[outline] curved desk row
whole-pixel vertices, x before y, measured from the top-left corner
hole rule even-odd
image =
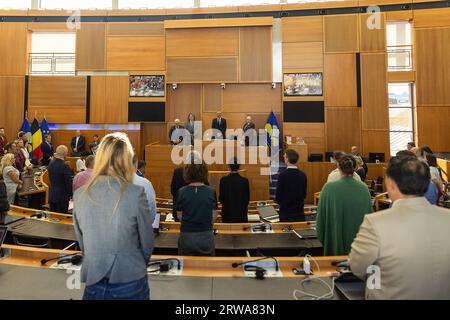
[[[246,275],[242,267],[233,268],[231,263],[248,261],[256,258],[238,257],[190,257],[176,256],[182,263],[182,268],[178,275],[155,275],[149,274],[149,283],[152,300],[173,300],[177,299],[210,300],[292,300],[294,289],[300,289],[299,283],[305,276],[294,275],[291,268],[298,268],[303,258],[277,258],[281,271],[279,277],[267,277],[264,281],[256,280],[251,276]],[[56,258],[63,254],[79,253],[75,251],[66,251],[47,249],[28,248],[19,246],[3,245],[2,248],[7,255],[0,259],[0,299],[81,299],[85,285],[68,287],[69,277],[76,277],[75,273],[65,270],[51,268],[53,261],[41,267],[41,259]],[[315,258],[320,267],[320,273],[312,262],[314,274],[330,284],[331,277],[336,275],[335,269],[332,265],[332,261],[346,259],[343,255],[335,257],[319,257]],[[321,283],[314,281],[308,283],[307,289],[310,294],[322,295],[326,290]],[[157,260],[171,257],[154,255],[151,260]],[[340,295],[335,291],[332,299],[339,299]],[[34,290],[29,290],[32,283]]]
[[[244,255],[248,252],[257,254],[272,255],[292,256],[308,254],[315,255],[322,255],[323,249],[321,243],[316,239],[308,237],[300,237],[299,233],[287,228],[285,232],[273,233],[217,233],[215,236],[216,255],[230,256]],[[8,234],[4,243],[14,244],[18,244],[26,246],[37,246],[47,248],[53,248],[62,249],[77,242],[73,225],[70,224],[56,223],[34,219],[22,219],[8,225]],[[167,254],[176,255],[178,251],[178,234],[174,232],[161,232],[155,235],[155,247],[154,252],[158,254]]]

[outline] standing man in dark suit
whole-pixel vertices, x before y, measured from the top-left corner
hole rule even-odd
[[[7,142],[5,135],[5,129],[2,127],[0,127],[0,156],[3,156],[5,154],[5,150],[4,149]]]
[[[227,138],[225,137],[227,126],[227,124],[226,119],[222,118],[221,112],[219,111],[217,111],[216,115],[218,116],[212,120],[212,129],[215,129],[219,131],[219,133],[215,133],[214,139],[223,139]]]
[[[220,189],[219,200],[222,205],[222,222],[227,223],[248,223],[248,207],[250,195],[249,182],[247,178],[243,177],[238,173],[240,165],[235,157],[229,165],[231,172],[228,176],[222,177],[220,181]]]
[[[280,222],[290,222],[305,221],[304,210],[304,199],[306,198],[307,184],[307,178],[304,172],[297,168],[296,163],[298,162],[299,156],[295,150],[287,149],[285,152],[284,158],[287,165],[287,169],[279,174],[276,191],[276,201],[280,207],[279,218],[280,216]]]
[[[76,136],[72,138],[71,145],[72,152],[72,156],[77,157],[81,156],[82,152],[84,151],[85,145],[85,137],[81,135],[80,129],[76,131]]]
[[[181,166],[182,167],[175,168],[173,174],[171,182],[171,193],[173,198],[172,203],[173,201],[173,216],[176,222],[178,220],[176,212],[176,206],[178,191],[183,187],[187,185],[187,184],[184,179],[183,174],[183,167]]]
[[[50,162],[50,158],[52,157],[54,152],[53,147],[53,145],[51,141],[51,136],[50,134],[46,134],[45,137],[45,141],[42,143],[41,148],[43,154],[42,161],[42,165],[48,166]]]
[[[257,136],[255,124],[252,121],[252,120],[251,116],[246,116],[246,121],[243,127],[245,143],[245,147],[250,145],[254,146],[257,145],[256,140]]]
[[[72,195],[72,172],[69,166],[65,162],[68,152],[67,146],[61,145],[56,148],[53,160],[49,163],[48,169],[50,184],[49,197],[50,211],[62,213],[68,213],[69,201]]]

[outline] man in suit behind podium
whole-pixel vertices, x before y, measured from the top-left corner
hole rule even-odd
[[[221,112],[219,111],[217,111],[216,115],[218,116],[212,120],[212,129],[215,129],[219,131],[219,133],[215,133],[214,138],[217,139],[225,139],[225,135],[227,127],[227,124],[226,119],[222,118]]]
[[[245,145],[248,146],[251,144],[252,145],[256,145],[256,140],[257,136],[255,124],[252,121],[252,120],[251,116],[247,116],[246,119],[246,121],[243,127],[245,141]]]
[[[81,135],[80,129],[76,131],[76,136],[72,138],[71,143],[72,156],[77,157],[81,156],[82,152],[84,151],[85,145],[85,137]]]
[[[61,145],[56,148],[53,160],[50,163],[48,167],[48,171],[50,182],[49,199],[50,211],[62,213],[68,213],[69,201],[72,195],[72,172],[69,166],[65,162],[68,151],[67,146]]]
[[[170,128],[169,135],[170,144],[175,145],[177,145],[183,142],[185,134],[185,129],[181,124],[180,126],[180,121],[179,119],[175,119],[174,121],[175,125]]]

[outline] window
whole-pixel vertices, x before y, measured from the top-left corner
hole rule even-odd
[[[399,71],[412,70],[412,53],[411,30],[411,23],[404,21],[406,22],[390,22],[386,24],[387,40],[388,66],[388,71]]]
[[[76,34],[73,32],[33,32],[31,36],[31,51],[29,59],[29,73],[35,75],[75,75],[75,56]]]
[[[8,1],[0,1],[0,9],[27,9],[31,8],[31,0],[12,0]]]
[[[281,0],[201,0],[199,4],[203,7],[222,6],[235,6],[252,5],[273,4],[279,4]]]
[[[131,8],[135,9],[144,8],[187,8],[194,7],[194,0],[168,0],[170,1],[162,0],[119,0],[118,5],[119,9],[127,8]]]
[[[391,83],[388,85],[389,101],[389,115],[390,137],[390,143],[391,155],[395,155],[399,150],[405,150],[408,142],[414,141],[414,127],[413,110],[412,87],[412,83]]]
[[[65,1],[57,0],[40,0],[40,8],[45,9],[104,9],[112,7],[112,0],[63,0]]]

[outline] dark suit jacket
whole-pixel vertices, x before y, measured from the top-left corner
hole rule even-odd
[[[4,136],[0,136],[0,156],[2,156],[5,152],[4,147],[7,142],[5,137]]]
[[[303,171],[296,169],[287,169],[279,174],[276,191],[276,200],[280,207],[280,222],[288,222],[303,221],[305,220],[304,211],[304,199],[306,198],[307,182],[307,177]]]
[[[220,125],[219,125],[217,117],[212,120],[212,129],[216,129],[222,132],[222,137],[220,138],[225,138],[225,135],[227,127],[226,119],[222,118],[221,119]]]
[[[178,220],[176,212],[176,204],[178,191],[183,187],[187,185],[188,184],[184,181],[183,174],[183,167],[179,167],[174,170],[171,182],[171,193],[173,197],[173,212],[174,218],[177,222]]]
[[[43,154],[42,163],[44,165],[48,165],[50,161],[50,157],[52,157],[54,152],[53,149],[53,144],[45,141],[41,144],[41,150]]]
[[[68,202],[72,194],[72,172],[70,168],[63,160],[55,158],[50,163],[48,167],[48,172],[50,181],[49,200],[50,203],[61,203]]]
[[[71,150],[73,153],[73,149],[76,148],[77,148],[77,154],[81,154],[84,150],[85,146],[85,138],[84,136],[80,136],[77,146],[76,144],[75,146],[76,142],[76,138],[77,138],[76,136],[72,138],[71,143]]]
[[[169,140],[171,144],[174,144],[172,140],[172,135],[175,130],[177,130],[176,126],[175,125],[171,127],[169,131]],[[183,140],[183,131],[180,131],[178,137],[175,136],[174,138],[177,138],[180,140],[180,144]],[[180,125],[179,124],[178,130],[184,129],[184,127]]]
[[[16,169],[20,172],[20,174],[22,173],[25,167],[26,158],[22,151],[18,148],[15,154],[15,165]]]
[[[247,146],[249,146],[251,137],[252,145],[255,144],[256,144],[257,134],[256,132],[251,132],[253,133],[248,133],[244,138],[246,147]],[[255,124],[253,122],[249,123],[246,122],[243,127],[244,134],[249,130],[251,129],[256,130]]]
[[[221,178],[220,183],[220,189],[219,200],[222,205],[222,222],[227,223],[244,223],[248,222],[248,213],[247,215],[250,194],[249,187],[249,183],[248,179],[239,175],[239,173],[230,173],[229,175]]]

